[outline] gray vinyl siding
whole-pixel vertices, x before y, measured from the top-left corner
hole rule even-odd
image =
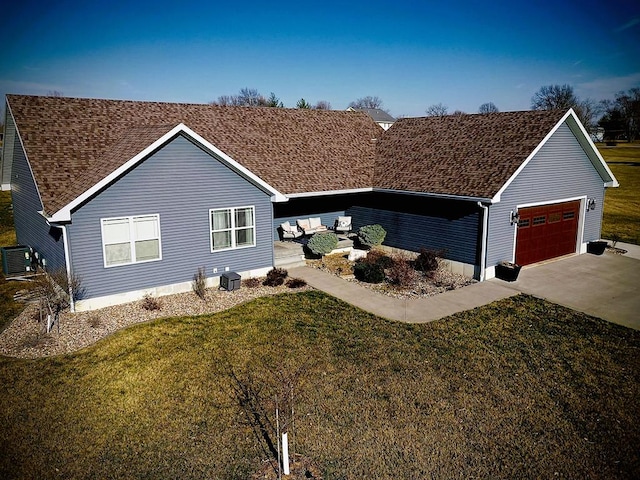
[[[289,221],[291,225],[296,225],[296,221],[299,219],[307,219],[311,217],[320,217],[322,225],[333,228],[337,217],[345,215],[345,211],[334,211],[332,212],[325,212],[321,213],[313,212],[307,214],[285,217],[274,219],[273,226],[273,234],[275,239],[279,239],[281,235],[279,228],[282,223]]]
[[[19,138],[11,138],[14,143],[12,163],[12,198],[15,230],[18,244],[29,246],[42,257],[46,260],[47,269],[51,271],[66,268],[62,233],[59,228],[50,227],[43,216],[39,213],[42,209],[42,204],[34,181],[33,176]]]
[[[361,203],[363,198],[367,198],[367,194],[345,194],[343,195],[336,195],[313,197],[293,198],[286,202],[274,204],[274,220],[273,224],[274,238],[279,238],[280,233],[279,228],[280,224],[288,221],[294,226],[297,219],[303,219],[313,217],[320,217],[323,225],[333,227],[338,216],[349,215],[346,212],[352,205]]]
[[[81,276],[86,292],[85,299],[190,281],[199,267],[204,267],[207,277],[220,276],[228,266],[230,271],[243,271],[273,266],[272,208],[270,196],[185,138],[178,136],[74,212],[69,230],[71,254],[74,272]],[[104,268],[100,219],[105,218],[159,213],[162,260]],[[212,253],[210,245],[209,209],[255,206],[256,246]]]
[[[596,209],[588,212],[581,210],[580,214],[584,219],[584,235],[581,241],[586,242],[598,239],[600,235],[604,192],[603,181],[568,126],[563,124],[537,153],[503,193],[500,202],[489,207],[489,227],[487,258],[487,267],[492,266],[503,260],[513,261],[516,231],[514,226],[510,225],[510,212],[519,205],[542,202],[547,203],[554,203],[567,199],[585,196],[596,199]]]
[[[384,245],[417,252],[422,248],[444,250],[444,258],[470,264],[476,264],[479,228],[479,211],[467,211],[453,218],[448,218],[428,215],[429,208],[425,205],[425,215],[365,207],[356,206],[349,209],[347,213],[352,216],[353,227],[357,230],[360,226],[375,224],[379,224],[386,230],[387,234],[384,241]],[[452,202],[452,211],[456,208]]]
[[[281,223],[288,220],[293,225],[298,218],[320,217],[324,225],[333,226],[337,217],[341,215],[352,216],[352,228],[355,233],[363,225],[380,224],[387,232],[384,245],[418,252],[422,248],[445,251],[445,258],[470,264],[477,264],[479,239],[480,211],[476,205],[469,202],[434,199],[409,195],[379,192],[352,194],[341,196],[292,199],[288,203],[275,205],[274,232]]]

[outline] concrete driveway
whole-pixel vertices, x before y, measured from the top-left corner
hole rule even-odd
[[[393,320],[414,323],[424,323],[478,307],[523,292],[609,321],[640,330],[640,246],[629,245],[628,254],[620,255],[606,253],[601,256],[586,254],[562,258],[547,263],[523,268],[517,281],[510,282],[494,279],[426,298],[402,299],[388,297],[352,282],[348,282],[332,274],[307,266],[294,267],[288,270],[291,276],[304,279],[311,286],[379,316]]]
[[[620,255],[606,252],[602,255],[583,254],[560,259],[543,264],[523,268],[516,282],[506,282],[496,279],[489,280],[512,289],[546,299],[550,301],[621,325],[640,330],[640,259],[627,255]]]

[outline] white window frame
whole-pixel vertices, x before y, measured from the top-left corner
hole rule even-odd
[[[162,260],[162,248],[161,233],[160,218],[159,214],[144,214],[142,215],[123,216],[103,218],[100,219],[101,229],[101,236],[103,255],[103,263],[105,268],[111,268],[135,264],[154,262]],[[106,248],[108,244],[105,240],[105,223],[114,220],[124,220],[128,221],[129,233],[130,261],[126,262],[107,265],[107,255]],[[135,233],[135,219],[151,217],[156,219],[157,224],[158,258],[143,260],[137,260],[135,246],[137,239]],[[157,237],[155,237],[143,240],[153,240]]]
[[[255,206],[249,205],[246,206],[214,208],[209,210],[210,242],[210,249],[211,253],[215,253],[225,251],[237,249],[252,248],[256,246],[256,219]],[[253,223],[251,227],[253,234],[251,244],[238,246],[236,243],[236,232],[239,230],[246,229],[249,227],[236,227],[236,210],[250,209],[252,211]],[[229,228],[214,230],[213,221],[213,212],[230,211],[231,221],[231,227]],[[214,232],[231,231],[231,247],[214,249],[213,238]]]

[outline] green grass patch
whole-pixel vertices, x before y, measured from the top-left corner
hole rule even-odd
[[[24,309],[24,305],[16,302],[13,299],[14,294],[19,290],[25,288],[25,284],[13,281],[7,282],[4,276],[0,272],[0,332],[2,332],[11,321]],[[11,196],[11,191],[0,191],[0,247],[16,245],[16,240],[13,220]]]
[[[606,189],[602,231],[602,238],[611,239],[618,235],[621,241],[634,244],[640,244],[640,143],[621,143],[614,147],[599,146],[600,151],[614,175],[620,183],[620,187]]]
[[[77,354],[42,360],[0,359],[0,478],[200,478],[248,479],[269,453],[245,403],[238,402],[240,386],[265,421],[267,434],[275,438],[273,399],[291,372],[295,427],[292,448],[317,463],[325,479],[398,478],[597,478],[637,478],[640,474],[640,355],[640,332],[616,326],[523,294],[430,324],[411,325],[385,321],[317,291],[262,298],[216,315],[165,319],[128,328]]]

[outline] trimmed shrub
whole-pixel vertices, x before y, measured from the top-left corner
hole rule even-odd
[[[394,256],[392,264],[387,271],[387,275],[391,283],[403,287],[409,287],[415,283],[418,275],[412,264],[411,258],[405,254],[399,254]]]
[[[370,263],[366,261],[358,260],[354,266],[354,274],[357,279],[364,282],[369,283],[374,283],[374,284],[383,282],[385,278],[385,273],[383,268],[379,264],[375,263]]]
[[[161,302],[157,298],[150,295],[151,294],[147,294],[143,297],[141,305],[144,310],[150,311],[161,310]]]
[[[302,279],[298,278],[291,278],[287,280],[286,285],[288,287],[293,289],[297,288],[301,288],[307,285],[306,281]]]
[[[358,239],[360,244],[366,248],[370,248],[381,245],[384,240],[386,236],[386,230],[382,226],[378,224],[372,225],[367,225],[360,227],[357,233]]]
[[[205,300],[206,284],[206,275],[204,267],[200,267],[194,275],[192,283],[192,289],[197,296],[203,300]]]
[[[438,259],[444,252],[430,249],[421,248],[418,256],[415,260],[414,264],[416,270],[421,271],[427,273],[435,272],[439,267],[439,261]]]
[[[309,240],[307,244],[308,249],[314,254],[320,256],[326,255],[336,248],[338,244],[338,238],[336,234],[331,232],[326,233],[318,233],[312,236]]]
[[[282,268],[273,268],[267,273],[265,281],[264,280],[263,285],[273,287],[283,285],[288,274],[287,270]]]
[[[247,288],[256,288],[261,285],[261,282],[259,278],[254,277],[250,277],[242,280],[242,285],[243,285]]]
[[[363,260],[369,263],[374,263],[380,265],[384,269],[390,268],[394,264],[394,259],[388,255],[383,251],[379,249],[372,249]]]

